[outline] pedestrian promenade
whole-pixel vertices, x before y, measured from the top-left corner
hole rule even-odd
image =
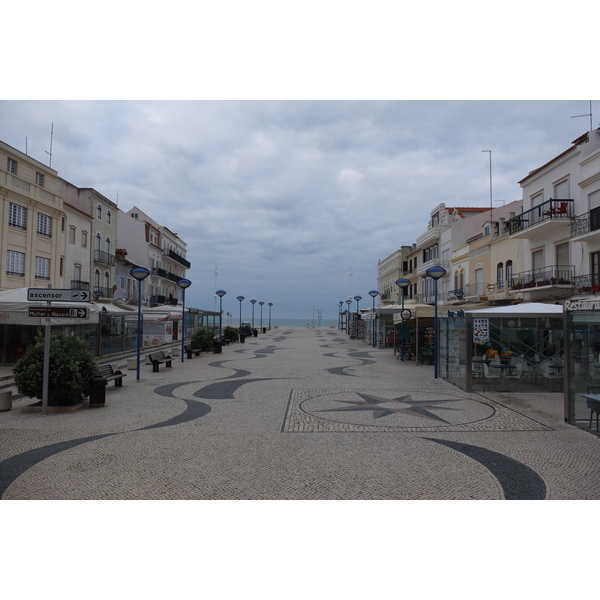
[[[441,379],[433,379],[433,368],[396,360],[391,348],[373,348],[334,329],[280,328],[224,347],[221,354],[206,353],[191,359],[174,357],[172,369],[161,365],[159,373],[143,363],[139,382],[135,370],[128,371],[125,356],[117,361],[127,375],[121,388],[108,384],[105,406],[44,415],[21,410],[34,399],[15,399],[12,411],[0,412],[0,498],[7,500],[26,499],[295,499],[385,499],[389,500],[454,499],[600,499],[599,437],[564,423],[562,394],[466,393]]]

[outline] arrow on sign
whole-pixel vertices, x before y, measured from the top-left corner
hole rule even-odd
[[[73,300],[80,299],[84,301],[87,301],[89,297],[89,293],[85,291],[80,291],[82,292],[73,292],[72,297]]]

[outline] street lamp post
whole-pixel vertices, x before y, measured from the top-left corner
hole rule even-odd
[[[265,303],[264,301],[260,301],[259,304],[261,308],[260,311],[260,323],[261,333],[263,329],[263,306]]]
[[[404,278],[396,280],[396,285],[400,286],[402,296],[401,301],[401,361],[404,362],[405,352],[405,346],[404,315],[403,317],[404,307],[405,293],[407,288],[411,282],[407,279]]]
[[[357,296],[353,297],[357,304],[357,308],[356,327],[356,339],[358,339],[358,328],[359,314],[360,316],[359,309],[359,302],[362,298],[362,297],[357,295]]]
[[[271,311],[273,304],[271,301],[269,304],[268,302],[269,310],[269,331],[271,328]]]
[[[177,283],[182,290],[182,308],[181,331],[181,362],[184,362],[184,354],[185,324],[185,290],[190,286],[192,282],[188,279],[181,278]]]
[[[338,330],[342,329],[341,328],[341,318],[343,301],[341,301],[337,304],[339,304],[338,319]]]
[[[150,271],[148,269],[141,267],[136,267],[130,271],[130,275],[138,281],[138,315],[137,338],[137,371],[136,380],[140,380],[140,364],[141,342],[141,286],[144,279],[150,275]]]
[[[222,343],[222,297],[226,294],[226,290],[218,290],[214,293],[220,298],[219,305],[219,317],[220,315],[219,324],[219,342]]]
[[[253,299],[249,301],[252,305],[252,328],[253,332],[251,333],[254,333],[254,305],[256,304],[257,300]]]
[[[241,336],[242,318],[242,302],[245,298],[245,297],[240,295],[236,298],[240,303],[240,313],[239,326],[240,334]]]
[[[376,333],[375,326],[375,299],[379,294],[380,293],[376,290],[372,290],[368,292],[370,293],[369,294],[373,299],[373,309],[372,330],[372,346],[376,348],[375,333]]]
[[[347,320],[346,327],[346,332],[349,336],[350,332],[350,306],[353,300],[349,299],[345,301],[348,307],[347,312],[347,317],[346,322]]]
[[[446,274],[446,270],[439,266],[433,266],[426,270],[426,275],[432,278],[435,283],[434,290],[435,294],[434,311],[434,378],[438,378],[438,280]]]

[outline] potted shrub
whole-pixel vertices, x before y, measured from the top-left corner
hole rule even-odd
[[[230,326],[226,326],[223,331],[224,339],[231,342],[237,342],[239,338],[239,334],[238,329]]]
[[[215,345],[214,342],[214,332],[211,330],[204,327],[199,327],[194,333],[191,338],[190,342],[192,349],[200,349],[201,351],[208,352],[213,350]]]
[[[48,405],[65,406],[79,403],[90,394],[92,378],[98,369],[98,364],[95,358],[84,346],[85,342],[81,338],[68,336],[61,334],[52,334],[50,340],[49,380],[48,389]],[[44,337],[39,331],[33,343],[29,345],[24,355],[18,360],[13,369],[14,381],[19,392],[32,398],[43,399]]]

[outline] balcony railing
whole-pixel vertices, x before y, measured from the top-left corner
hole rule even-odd
[[[569,219],[573,217],[573,199],[551,199],[543,203],[510,219],[509,222],[510,234],[513,235],[540,223],[554,219]]]
[[[188,269],[191,268],[191,263],[181,256],[172,250],[169,249],[164,252],[164,255],[174,260]]]
[[[106,264],[114,267],[115,261],[115,256],[103,251],[95,250],[94,253],[94,261]]]
[[[514,290],[528,289],[540,287],[557,286],[573,286],[575,265],[552,265],[531,270],[513,275],[511,282],[511,289]]]
[[[88,281],[75,280],[71,280],[70,285],[70,289],[75,289],[79,290],[86,289],[90,289],[90,282]]]
[[[595,231],[600,230],[600,207],[597,207],[582,215],[573,218],[571,222],[571,237],[578,237]]]
[[[573,278],[574,294],[593,295],[600,293],[600,275],[587,274],[585,275],[576,276]]]
[[[95,297],[104,298],[112,298],[113,296],[113,290],[112,288],[104,287],[94,287],[92,291],[92,295]],[[96,292],[100,292],[99,294]]]

